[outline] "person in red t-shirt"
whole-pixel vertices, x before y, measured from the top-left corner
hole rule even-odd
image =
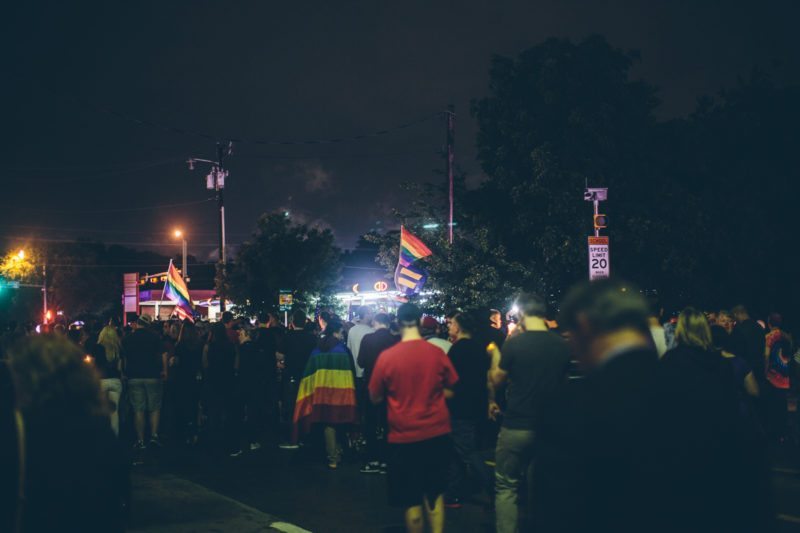
[[[450,434],[451,430],[450,417],[445,399],[452,397],[452,388],[458,380],[458,375],[446,354],[439,348],[423,339],[419,330],[421,310],[413,304],[404,304],[398,310],[397,317],[401,333],[401,342],[381,353],[376,362],[369,384],[370,397],[373,403],[387,401],[389,457],[388,483],[390,503],[404,507],[406,527],[408,532],[422,532],[424,528],[423,507],[433,533],[442,532],[444,527],[444,503],[443,494],[447,486],[451,447]]]

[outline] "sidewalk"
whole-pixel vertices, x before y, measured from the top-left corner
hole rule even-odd
[[[138,533],[185,532],[221,532],[234,531],[238,533],[265,532],[310,533],[306,530],[283,522],[272,516],[208,489],[202,486],[172,475],[151,473],[144,471],[133,471],[132,476],[132,496],[129,531]]]

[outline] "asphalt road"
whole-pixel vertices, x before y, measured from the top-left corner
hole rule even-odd
[[[391,533],[404,531],[401,511],[386,505],[386,478],[379,474],[360,474],[357,462],[346,462],[336,471],[327,470],[319,450],[281,450],[276,447],[245,453],[241,457],[211,456],[202,450],[168,447],[156,452],[148,452],[144,465],[134,467],[130,530],[140,533],[173,532],[223,532],[280,531],[298,533],[305,531],[332,533],[341,532],[370,532]],[[800,532],[800,449],[776,450],[773,471],[780,533]],[[478,497],[461,508],[447,511],[447,529],[452,532],[493,532],[493,515],[486,509],[485,501]]]

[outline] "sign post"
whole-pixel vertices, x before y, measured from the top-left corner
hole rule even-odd
[[[598,279],[608,278],[610,274],[609,236],[589,236],[588,241],[589,273],[589,277],[591,281]]]
[[[288,328],[288,311],[291,310],[293,303],[293,298],[292,291],[280,289],[279,294],[279,310],[284,312],[284,326]]]
[[[139,313],[139,273],[125,273],[123,276],[123,319],[122,323],[124,327],[127,324],[130,314]]]

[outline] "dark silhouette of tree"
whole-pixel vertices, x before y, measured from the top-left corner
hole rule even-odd
[[[251,239],[240,246],[235,262],[227,266],[227,294],[236,302],[242,304],[250,311],[271,310],[277,306],[279,291],[283,289],[292,290],[298,303],[307,303],[310,299],[334,292],[340,278],[341,264],[341,252],[334,244],[334,237],[330,231],[294,224],[282,213],[261,215]]]

